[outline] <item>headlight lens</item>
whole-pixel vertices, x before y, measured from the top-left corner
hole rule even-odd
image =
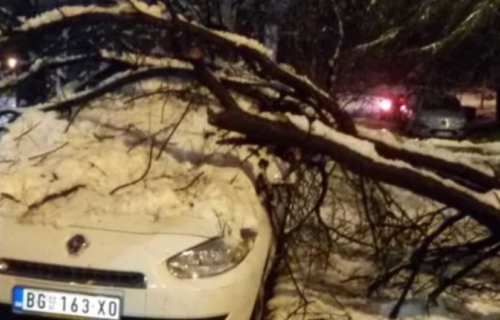
[[[219,275],[235,267],[244,260],[250,251],[255,238],[242,240],[238,245],[234,246],[229,245],[221,238],[214,238],[206,242],[193,248],[187,250],[171,258],[167,262],[167,266],[169,270],[175,277],[183,279],[191,279],[204,278]]]

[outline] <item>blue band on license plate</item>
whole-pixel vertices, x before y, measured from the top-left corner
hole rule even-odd
[[[15,310],[22,310],[23,304],[23,298],[24,294],[23,293],[24,289],[21,287],[15,287],[13,291],[13,306]]]

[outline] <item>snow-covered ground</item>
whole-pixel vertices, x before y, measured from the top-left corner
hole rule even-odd
[[[274,294],[268,305],[268,319],[275,320],[323,319],[386,320],[393,308],[400,293],[400,289],[390,288],[373,297],[367,298],[369,281],[379,270],[373,265],[368,256],[362,253],[363,249],[347,239],[335,241],[343,247],[331,255],[326,263],[311,253],[312,243],[306,242],[293,249],[288,262],[293,270],[293,279],[285,269],[278,279]],[[425,294],[414,295],[410,294],[407,301],[400,310],[399,318],[407,320],[489,320],[500,319],[500,298],[472,296],[465,296],[463,302],[450,295],[444,295],[437,300],[438,305],[428,305]],[[325,220],[342,232],[351,229],[350,236],[355,234],[360,225],[360,219],[364,219],[360,197],[356,190],[345,185],[342,190],[338,190],[342,184],[340,179],[331,185],[338,197],[334,200],[329,199],[322,211]],[[413,216],[422,216],[437,209],[441,205],[429,201],[406,191],[390,188],[395,198],[406,210],[406,214]],[[302,299],[297,290],[297,285],[307,302]],[[346,220],[353,225],[347,227]],[[370,240],[361,238],[364,241]]]
[[[276,320],[323,319],[381,320],[387,319],[396,302],[390,298],[370,299],[366,298],[363,285],[361,281],[352,280],[353,276],[365,274],[370,271],[365,261],[336,256],[331,261],[332,265],[328,271],[301,268],[296,268],[294,272],[294,280],[284,274],[279,280],[272,299],[268,303],[269,314],[268,319]],[[463,301],[447,296],[438,299],[437,305],[428,305],[425,299],[416,297],[408,299],[403,305],[399,314],[399,319],[412,320],[500,320],[500,301],[494,301],[477,297],[469,297]],[[308,303],[302,300],[296,288],[297,281]]]

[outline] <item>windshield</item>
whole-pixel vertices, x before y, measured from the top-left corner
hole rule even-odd
[[[449,96],[433,96],[424,98],[422,105],[422,109],[427,110],[444,110],[455,111],[460,112],[461,108],[460,102],[455,97]]]

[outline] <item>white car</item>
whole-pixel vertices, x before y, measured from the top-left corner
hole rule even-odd
[[[270,220],[251,184],[232,185],[235,175],[245,176],[242,170],[233,170],[231,181],[218,184],[212,182],[228,173],[227,168],[210,165],[211,174],[188,180],[181,178],[187,168],[184,160],[169,155],[166,168],[157,163],[150,173],[151,179],[126,188],[113,197],[102,191],[114,184],[122,184],[143,171],[145,159],[134,150],[108,138],[95,138],[85,133],[92,123],[74,124],[81,127],[79,140],[70,129],[71,138],[64,140],[65,123],[55,117],[45,124],[37,114],[27,113],[9,129],[10,133],[0,141],[0,149],[18,148],[32,152],[42,144],[68,142],[58,147],[51,144],[49,153],[40,149],[39,154],[25,158],[35,161],[29,170],[20,169],[9,175],[4,174],[12,167],[0,167],[0,308],[0,319],[16,319],[16,314],[59,318],[100,319],[125,319],[129,318],[239,320],[257,318],[262,307],[261,297],[263,281],[271,265],[273,238]],[[219,207],[221,211],[241,211],[242,219],[254,221],[250,228],[228,229],[221,233],[220,223],[206,218]],[[183,197],[200,180],[206,187],[192,193],[189,204]],[[177,189],[158,189],[159,178],[173,185],[187,185]],[[23,141],[19,140],[19,133],[25,132],[29,123],[37,124]],[[98,213],[102,202],[102,208],[122,210],[111,215]],[[169,216],[169,210],[186,209],[191,212]],[[160,115],[162,102],[154,111],[142,112],[146,118],[153,113]],[[188,122],[184,128],[179,128],[179,135],[197,126]],[[140,215],[143,205],[134,205],[134,198],[144,202],[144,210],[152,213]],[[151,192],[143,193],[144,184],[151,184]],[[77,177],[82,184],[70,187]],[[229,235],[238,241],[228,241],[224,235]],[[28,183],[21,187],[16,184],[20,181]],[[45,137],[60,132],[60,136]],[[108,118],[117,121],[118,115]],[[135,220],[134,211],[141,217]],[[140,120],[134,128],[141,128]],[[182,201],[172,200],[177,195]],[[82,147],[91,150],[82,153]],[[32,146],[24,149],[23,143]],[[81,169],[77,176],[71,174]],[[73,219],[63,219],[65,214]],[[75,141],[84,141],[78,146]]]

